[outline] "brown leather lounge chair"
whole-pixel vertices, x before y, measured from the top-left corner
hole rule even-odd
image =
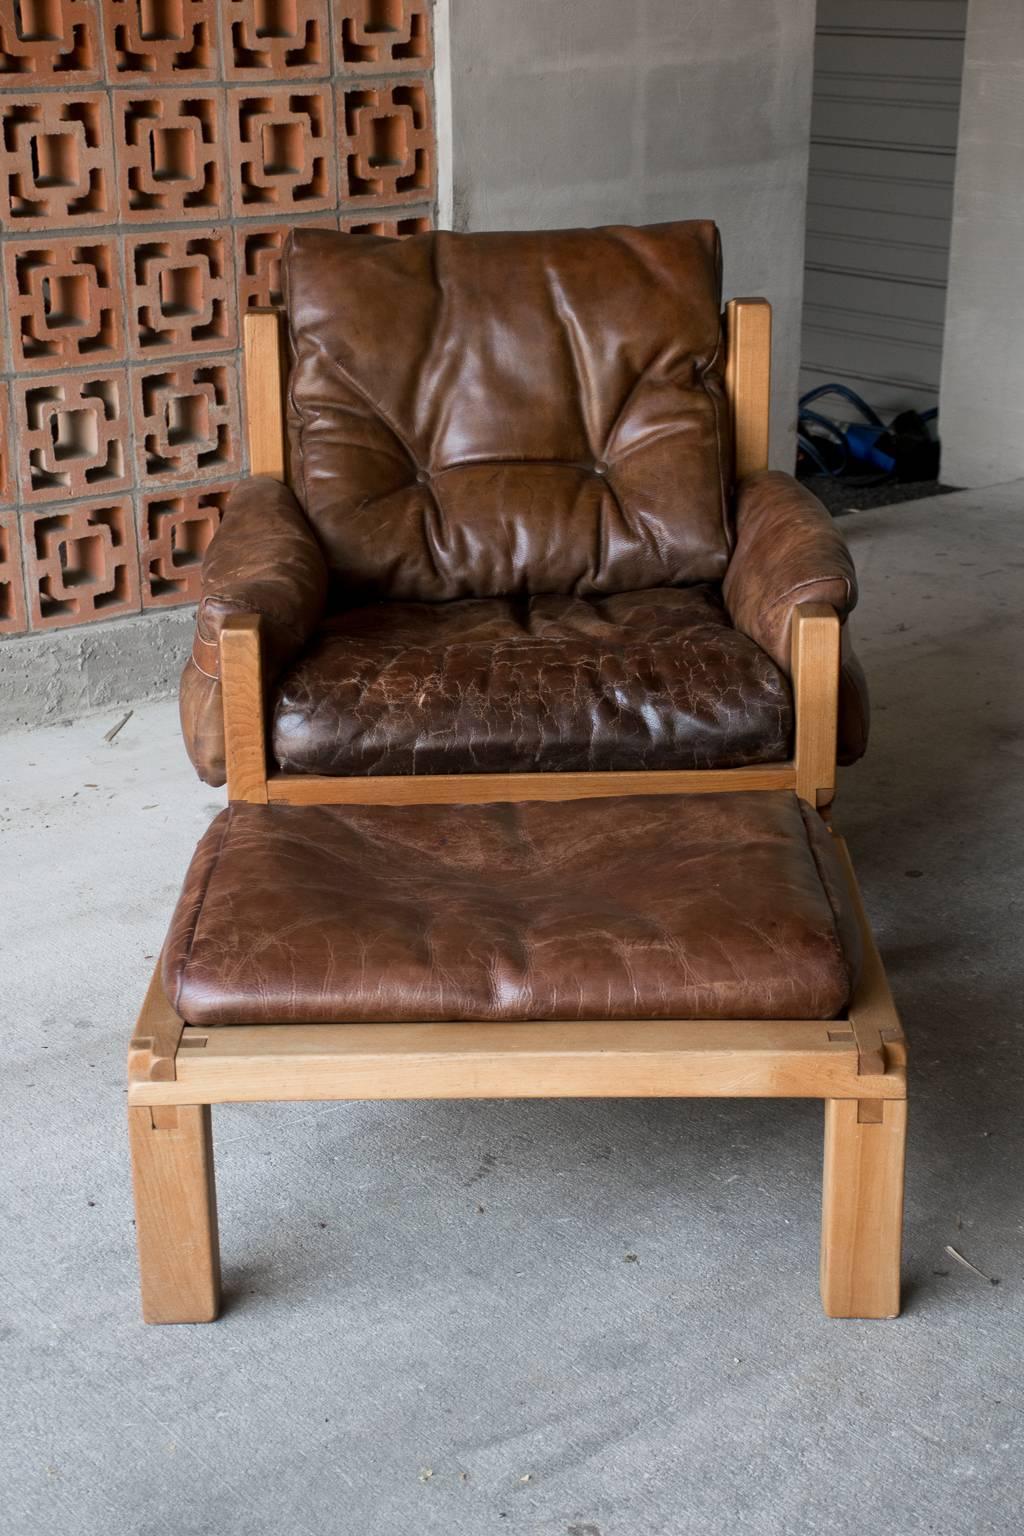
[[[842,640],[856,585],[848,551],[822,506],[786,474],[767,472],[770,313],[759,299],[721,305],[718,232],[707,222],[636,229],[411,237],[407,242],[299,230],[285,254],[290,361],[286,383],[275,313],[246,316],[246,379],[252,477],[237,488],[206,558],[193,657],[181,680],[184,735],[199,774],[231,799],[198,846],[129,1054],[129,1110],[145,1317],[157,1322],[209,1320],[220,1302],[209,1106],[227,1101],[550,1096],[815,1096],[826,1102],[821,1292],[831,1316],[891,1317],[898,1309],[906,1088],[903,1038],[843,847],[822,818],[834,794],[837,748],[849,761],[865,748],[864,683]]]
[[[719,237],[710,221],[645,227],[519,234],[427,234],[403,241],[298,229],[285,252],[288,332],[287,443],[282,442],[277,317],[270,311],[247,316],[247,374],[252,476],[237,487],[206,558],[193,654],[181,681],[182,728],[192,760],[204,781],[220,786],[227,776],[218,636],[229,614],[259,619],[267,750],[247,732],[260,798],[327,801],[409,799],[408,777],[460,776],[448,798],[476,798],[475,775],[560,774],[551,795],[623,792],[623,774],[658,774],[644,789],[792,787],[801,743],[832,757],[837,707],[827,664],[823,692],[809,675],[795,701],[793,616],[799,604],[827,603],[843,625],[856,599],[854,571],[842,537],[819,502],[788,475],[766,471],[770,311],[764,301],[735,300],[721,316]],[[857,758],[865,747],[867,708],[862,674],[845,644],[838,708],[840,760]],[[832,775],[817,768],[819,804],[831,796]]]

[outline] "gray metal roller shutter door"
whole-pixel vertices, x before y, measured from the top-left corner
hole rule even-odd
[[[849,384],[885,415],[907,406],[925,409],[937,405],[967,0],[819,0],[809,175],[801,391],[836,378]],[[842,414],[838,400],[826,409]]]

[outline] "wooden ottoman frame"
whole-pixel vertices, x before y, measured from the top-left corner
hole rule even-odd
[[[269,1101],[589,1097],[818,1097],[826,1103],[820,1280],[824,1311],[834,1317],[886,1318],[898,1314],[906,1111],[906,1046],[844,844],[837,838],[862,936],[865,959],[861,981],[845,1018],[815,1021],[714,1021],[265,1025],[194,1028],[182,1023],[165,996],[157,964],[130,1047],[128,1104],[144,1319],[155,1324],[215,1319],[220,1305],[220,1274],[210,1110],[212,1104]],[[727,770],[334,778],[268,773],[258,617],[246,614],[227,619],[220,640],[229,799],[261,803],[453,803],[788,788],[827,817],[835,788],[840,625],[833,608],[805,603],[794,612],[792,666],[796,713],[794,753],[790,762]],[[733,300],[727,307],[727,386],[733,417],[739,478],[767,464],[771,310],[763,300]],[[253,472],[286,479],[282,352],[276,311],[250,311],[245,326],[249,442]]]
[[[129,1053],[129,1114],[144,1316],[149,1323],[212,1321],[219,1309],[220,1285],[210,1106],[222,1102],[599,1097],[713,1097],[822,1098],[825,1102],[824,1194],[821,1251],[821,1294],[826,1313],[838,1317],[889,1317],[898,1314],[906,1102],[905,1045],[881,962],[863,912],[845,848],[839,843],[864,944],[865,967],[846,1018],[816,1021],[635,1021],[631,1022],[279,1025],[188,1027],[171,1008],[156,968]]]

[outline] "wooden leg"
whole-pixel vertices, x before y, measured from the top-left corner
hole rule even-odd
[[[833,1099],[825,1101],[825,1131],[821,1273],[821,1295],[825,1312],[829,1317],[884,1318],[897,1316],[900,1309],[900,1272],[906,1116],[906,1100],[876,1101]]]
[[[143,1319],[148,1323],[197,1323],[215,1320],[220,1307],[220,1269],[210,1108],[205,1106],[146,1106],[129,1108],[128,1116],[141,1279]]]

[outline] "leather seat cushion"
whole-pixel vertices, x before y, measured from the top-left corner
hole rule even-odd
[[[627,593],[597,600],[572,597],[467,600],[445,604],[381,604],[351,609],[335,617],[279,684],[273,716],[272,749],[282,770],[325,775],[653,769],[727,767],[786,759],[793,729],[790,683],[757,644],[731,626],[714,585]]]
[[[716,1018],[831,1018],[848,1004],[859,966],[858,934],[831,837],[820,818],[788,791],[445,806],[258,806],[237,802],[213,821],[193,859],[163,956],[164,983],[175,1010],[190,1023]]]

